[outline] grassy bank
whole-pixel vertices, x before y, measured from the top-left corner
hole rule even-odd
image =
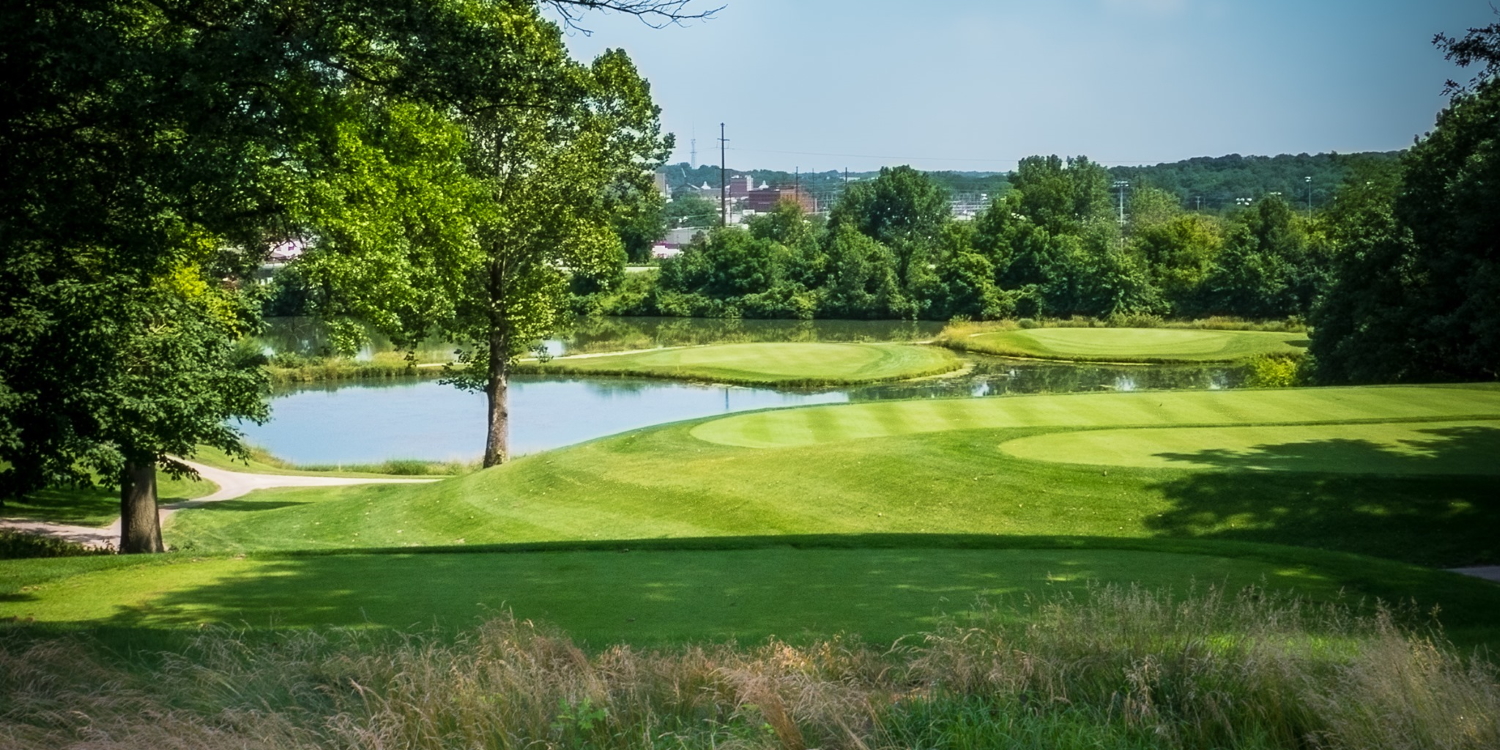
[[[1209,589],[1190,597],[1123,587],[1107,587],[977,607],[969,617],[936,622],[890,650],[848,636],[793,645],[777,638],[750,645],[580,648],[564,634],[504,612],[454,639],[425,636],[384,637],[365,631],[316,631],[274,636],[209,628],[169,653],[121,660],[89,639],[23,634],[0,639],[0,737],[20,747],[59,747],[85,741],[120,748],[572,747],[605,748],[910,748],[914,747],[1299,749],[1310,746],[1370,750],[1422,747],[1480,750],[1500,743],[1500,682],[1492,665],[1466,658],[1421,627],[1384,611],[1368,614],[1249,589],[1235,595]]]
[[[250,446],[248,459],[233,458],[219,449],[203,446],[192,460],[211,467],[244,473],[263,474],[330,476],[375,478],[397,476],[456,476],[479,469],[479,462],[431,461],[415,459],[393,459],[369,464],[301,464],[284,460],[257,446]]]
[[[565,357],[543,362],[521,362],[516,371],[549,374],[625,376],[679,379],[748,385],[770,385],[794,387],[847,385],[909,379],[955,371],[962,365],[952,353],[937,347],[894,344],[805,342],[801,343],[751,343],[677,348],[584,357]]]
[[[438,378],[444,374],[444,361],[409,361],[402,351],[377,352],[368,359],[356,359],[335,356],[307,357],[291,354],[278,354],[267,366],[267,371],[273,384],[284,387],[317,382],[427,378]]]
[[[430,545],[672,537],[849,533],[962,533],[1238,540],[1334,549],[1447,567],[1500,562],[1500,508],[1484,447],[1491,444],[1500,412],[1500,388],[1383,387],[1076,395],[888,402],[764,411],[643,430],[516,460],[506,466],[420,487],[377,486],[271,491],[179,514],[167,531],[170,544],[204,551]],[[1289,429],[1248,451],[1204,445],[1164,467],[1107,466],[1029,460],[1001,450],[1010,441],[1083,429],[1239,427],[1276,424]],[[1390,444],[1300,433],[1291,428],[1309,423],[1408,424],[1394,429],[1419,429],[1421,420],[1435,423],[1410,454]],[[1342,461],[1357,453],[1380,473],[1261,470],[1257,464],[1288,453],[1301,462]],[[1419,470],[1427,460],[1463,467],[1442,475]],[[1463,430],[1450,429],[1458,421],[1481,422]]]
[[[1040,328],[970,332],[963,328],[949,329],[939,341],[944,345],[957,350],[1016,357],[1067,361],[1166,364],[1246,361],[1256,357],[1279,356],[1300,356],[1306,347],[1307,337],[1301,333],[1175,328],[1126,328],[1048,327]]]

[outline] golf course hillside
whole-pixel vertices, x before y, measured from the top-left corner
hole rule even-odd
[[[1442,567],[1500,562],[1500,500],[1494,492],[1493,446],[1500,428],[1500,388],[1403,386],[1210,392],[1161,392],[882,402],[764,411],[641,430],[516,460],[508,465],[427,485],[274,490],[179,513],[166,531],[168,544],[198,552],[429,546],[766,535],[933,533],[1221,540],[1282,544],[1365,554]],[[1125,449],[1071,455],[1067,461],[1034,459],[1027,440],[1086,440],[1099,429],[1110,432],[1099,441]],[[1130,458],[1119,430],[1194,430],[1189,440],[1162,440],[1160,451]],[[1289,463],[1296,471],[1263,471]]]
[[[1305,333],[1159,328],[1123,328],[1057,327],[998,331],[974,334],[947,340],[948,345],[959,349],[1004,356],[1087,362],[1148,363],[1158,364],[1185,363],[1234,362],[1262,355],[1300,355],[1308,344]]]
[[[1316,602],[1413,601],[1425,611],[1440,605],[1451,638],[1473,644],[1500,642],[1500,586],[1446,572],[1369,557],[1280,546],[1182,540],[916,535],[829,535],[774,539],[738,537],[441,549],[352,551],[336,554],[278,553],[96,557],[10,561],[0,572],[0,621],[14,619],[57,627],[101,626],[126,632],[167,632],[215,623],[293,628],[335,625],[400,629],[467,626],[503,610],[548,623],[589,644],[653,644],[736,639],[751,642],[773,636],[798,641],[853,632],[878,645],[938,625],[944,615],[964,617],[986,602],[1085,595],[1103,585],[1182,594],[1261,587],[1296,594]]]
[[[941,374],[959,369],[962,362],[949,350],[932,346],[886,343],[798,343],[748,343],[662,349],[617,354],[576,356],[518,365],[518,371],[556,374],[629,376],[677,379],[746,385],[813,386],[847,385],[898,380]]]

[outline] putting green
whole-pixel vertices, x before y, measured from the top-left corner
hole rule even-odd
[[[1006,454],[1023,459],[1058,463],[1157,468],[1299,471],[1378,474],[1449,474],[1500,475],[1500,420],[1415,423],[1093,430],[1044,434],[1007,441],[1000,446]]]
[[[1296,333],[1153,328],[1039,328],[978,334],[959,343],[970,350],[1003,355],[1067,360],[1162,363],[1175,362],[1222,362],[1239,360],[1263,354],[1301,354],[1306,346],[1306,334]]]
[[[1080,428],[1219,425],[1486,418],[1500,417],[1500,389],[1417,386],[1222,391],[1111,393],[1008,397],[1002,398],[877,402],[756,412],[710,421],[692,428],[691,435],[706,442],[742,447],[781,448],[854,439],[969,429],[1060,427]]]
[[[567,357],[525,366],[524,370],[543,373],[638,376],[749,384],[804,385],[836,385],[897,380],[943,373],[958,369],[962,364],[952,352],[941,347],[901,344],[796,343],[750,343],[654,350],[596,356]]]

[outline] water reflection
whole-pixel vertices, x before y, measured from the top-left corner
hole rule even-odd
[[[730,388],[630,378],[516,377],[511,392],[513,451],[520,454],[546,450],[646,426],[749,409],[805,404],[920,398],[992,397],[1021,394],[1183,389],[1223,389],[1243,386],[1245,370],[1216,365],[1178,366],[1135,366],[1053,363],[965,354],[966,368],[955,374],[907,382],[827,390],[780,391],[762,388]],[[271,423],[245,428],[250,441],[295,462],[325,464],[373,462],[393,458],[470,461],[482,453],[485,413],[483,396],[433,382],[317,383],[275,397]],[[940,323],[901,321],[781,321],[654,318],[618,318],[582,322],[548,343],[557,354],[716,343],[763,341],[904,341],[929,339],[941,329]],[[263,340],[268,348],[316,356],[327,353],[327,334],[319,322],[303,319],[278,319]],[[425,342],[418,356],[431,360],[451,354],[451,344]],[[366,351],[390,349],[389,343],[377,338]]]
[[[306,464],[367,463],[396,458],[432,460],[473,460],[483,452],[485,428],[485,396],[432,382],[369,383],[297,390],[273,399],[273,418],[265,425],[243,425],[248,441],[294,462]],[[775,406],[845,402],[849,397],[842,392],[802,393],[629,379],[566,379],[520,376],[513,379],[510,397],[512,452],[518,455],[551,449],[642,427],[705,416]]]
[[[1246,376],[1245,368],[1220,365],[1134,366],[1054,363],[966,354],[971,369],[955,376],[900,383],[860,387],[849,392],[851,401],[916,398],[1001,396],[1023,394],[1147,390],[1206,389],[1211,390],[1242,387]]]
[[[544,345],[553,356],[673,346],[780,341],[824,341],[847,342],[927,340],[939,333],[945,324],[929,321],[760,320],[632,317],[580,319],[560,331]],[[288,352],[313,358],[333,355],[325,324],[313,318],[286,317],[268,319],[266,332],[258,339],[268,354]],[[455,345],[431,338],[416,346],[419,361],[438,361],[451,358]],[[390,340],[370,330],[360,356],[366,358],[377,352],[393,351]]]

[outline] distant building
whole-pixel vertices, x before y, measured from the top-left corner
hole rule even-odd
[[[817,213],[817,201],[812,195],[796,188],[772,188],[764,186],[750,192],[747,196],[745,206],[746,211],[760,214],[773,212],[779,203],[785,200],[797,203],[804,213]]]
[[[671,197],[671,192],[668,183],[667,174],[665,170],[657,170],[654,175],[654,182],[656,190],[662,197],[670,201]]]
[[[706,232],[706,229],[697,227],[685,227],[668,230],[665,236],[659,244],[669,247],[675,247],[688,244],[699,234]]]
[[[681,248],[673,244],[659,242],[653,245],[651,252],[652,259],[662,260],[676,257],[682,253]]]
[[[294,238],[272,246],[266,256],[266,263],[285,263],[300,257],[308,247],[306,241]]]
[[[960,194],[953,196],[949,203],[951,216],[956,220],[967,221],[976,218],[991,202],[989,194],[984,193],[976,194]]]

